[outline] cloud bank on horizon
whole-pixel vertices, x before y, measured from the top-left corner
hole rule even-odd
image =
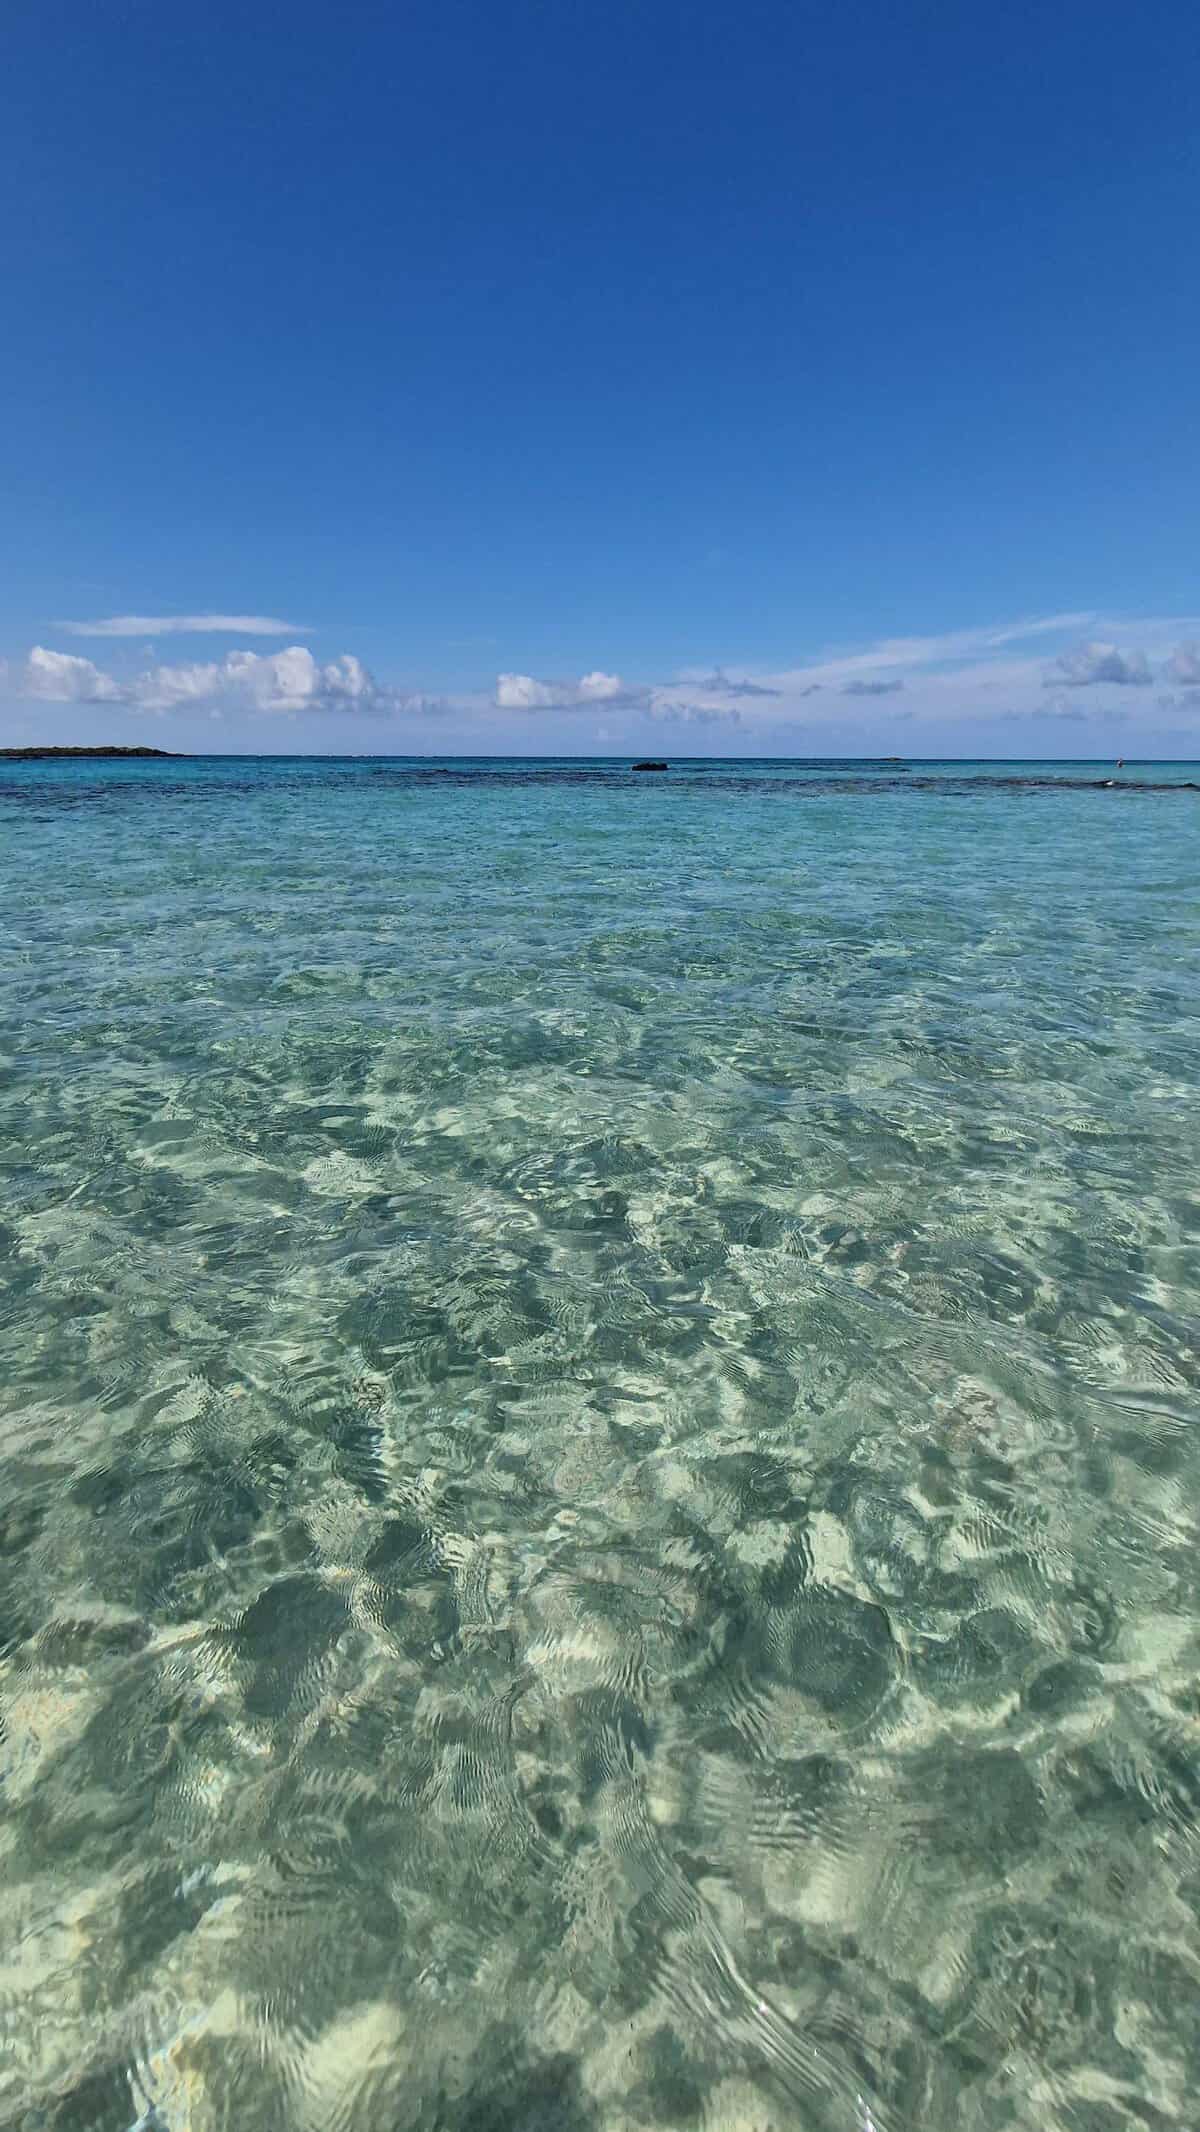
[[[85,707],[178,717],[189,712],[230,724],[227,738],[264,745],[256,720],[273,716],[310,720],[308,739],[346,745],[345,727],[357,717],[372,721],[362,745],[402,749],[405,725],[418,723],[423,749],[442,739],[447,753],[466,748],[544,752],[559,740],[573,753],[634,744],[661,726],[709,728],[708,751],[783,753],[881,749],[892,736],[906,740],[906,752],[938,752],[939,738],[1007,740],[1011,753],[1041,733],[1044,753],[1058,720],[1091,726],[1109,742],[1116,723],[1132,738],[1145,725],[1185,743],[1194,740],[1200,709],[1200,617],[1150,618],[1114,623],[1092,613],[1068,613],[932,635],[902,637],[817,657],[785,670],[692,667],[663,680],[632,681],[598,666],[568,679],[506,670],[488,688],[448,694],[389,685],[352,652],[321,662],[300,642],[269,653],[238,647],[217,658],[112,669],[78,653],[37,644],[6,672],[3,694],[12,703]],[[117,638],[171,633],[280,634],[291,626],[269,617],[214,615],[129,616],[60,625],[65,632]]]

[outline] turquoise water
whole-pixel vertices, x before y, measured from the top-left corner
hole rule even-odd
[[[0,2125],[35,2132],[313,2128],[378,2132],[1106,2132],[1200,2122],[1200,1321],[1200,795],[1188,766],[686,765],[654,780],[595,765],[224,762],[0,767],[0,1402]]]

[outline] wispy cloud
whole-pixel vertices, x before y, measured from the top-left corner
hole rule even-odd
[[[770,689],[779,701],[778,714],[764,706],[765,723],[779,726],[806,697],[823,688],[862,698],[909,691],[922,716],[928,710],[960,717],[976,707],[982,716],[988,696],[996,713],[1000,700],[1040,693],[1045,685],[1062,689],[1108,684],[1122,690],[1144,686],[1165,659],[1164,677],[1190,687],[1185,675],[1200,677],[1200,625],[1194,617],[1148,617],[1114,621],[1092,611],[1079,610],[936,634],[886,638],[865,646],[828,651],[790,668],[754,669],[746,678],[756,687]],[[707,685],[696,669],[686,669],[671,688],[715,700],[726,691]]]
[[[672,704],[651,708],[650,715],[654,723],[669,725],[692,725],[705,727],[724,726],[739,728],[744,724],[742,711],[736,705],[723,708],[692,704]]]
[[[238,614],[202,613],[158,616],[127,614],[91,620],[64,620],[55,625],[62,631],[75,636],[109,638],[151,638],[164,635],[213,634],[252,636],[285,636],[299,633],[300,625],[271,616]]]
[[[707,694],[725,696],[734,699],[777,698],[781,692],[778,688],[744,677],[731,676],[719,667],[707,673],[688,674],[685,678],[704,690]]]
[[[838,683],[842,679],[878,671],[915,670],[934,671],[992,659],[1018,645],[1055,635],[1066,637],[1094,625],[1096,618],[1091,611],[1076,611],[934,634],[885,638],[866,647],[832,652],[811,660],[807,666],[771,677],[783,689],[789,681]]]

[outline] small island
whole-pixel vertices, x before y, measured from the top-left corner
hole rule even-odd
[[[26,761],[68,759],[183,759],[172,752],[148,746],[110,746],[37,746],[0,748],[0,760],[19,760]]]
[[[633,763],[632,768],[634,772],[664,772],[669,767],[665,761],[653,760],[644,760]]]

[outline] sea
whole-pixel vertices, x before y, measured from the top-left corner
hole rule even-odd
[[[601,761],[274,758],[0,764],[0,2127],[9,2132],[979,2132],[1195,2132],[1200,2093],[1200,766],[1183,764],[675,761],[661,774]]]

